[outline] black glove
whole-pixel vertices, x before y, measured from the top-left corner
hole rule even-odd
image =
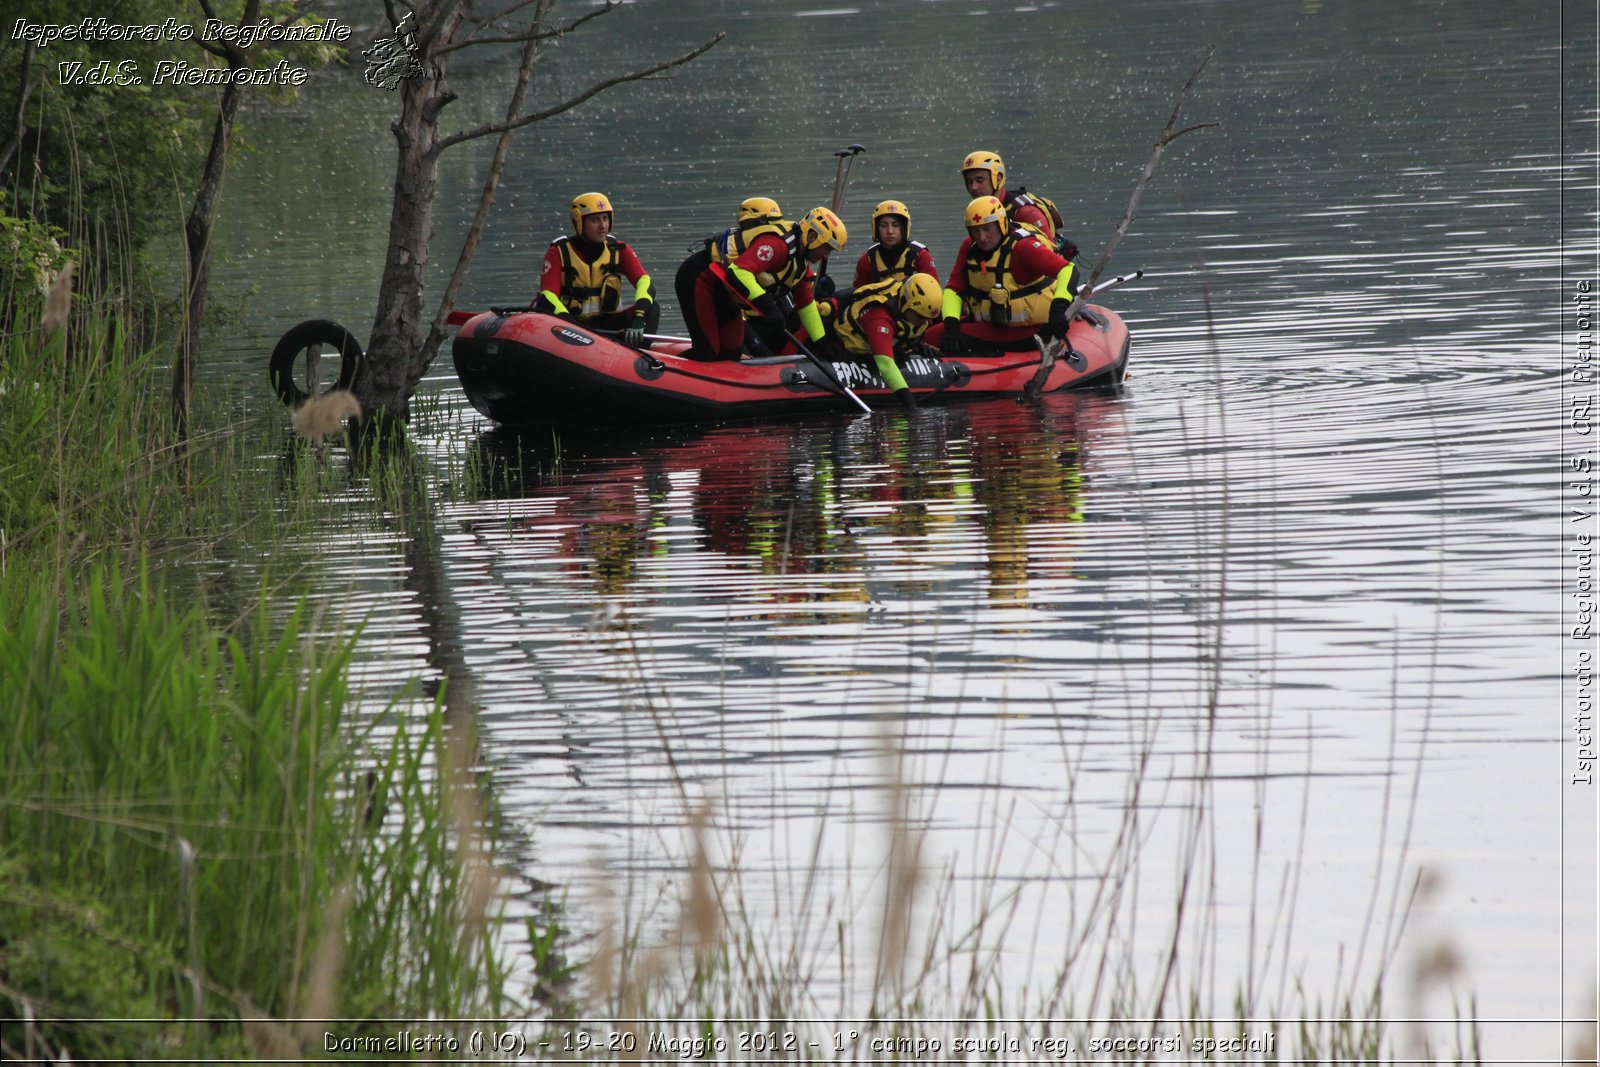
[[[1052,338],[1063,338],[1067,335],[1069,323],[1069,311],[1072,302],[1064,298],[1054,298],[1050,304],[1048,326],[1046,333]]]
[[[622,333],[622,339],[625,344],[631,347],[638,348],[644,345],[646,317],[643,310],[636,309],[628,325]]]
[[[944,321],[944,330],[941,338],[940,351],[942,355],[954,355],[959,353],[962,348],[960,324],[958,319],[947,317]]]
[[[814,297],[819,301],[830,299],[834,296],[837,290],[836,285],[831,276],[824,274],[817,278],[813,286]]]
[[[914,395],[909,388],[903,388],[894,391],[894,395],[899,401],[904,412],[908,415],[912,415],[917,412],[918,406]]]
[[[769,294],[764,294],[759,298],[753,301],[755,308],[760,312],[767,327],[772,330],[782,333],[787,331],[787,325],[786,318],[776,298]]]

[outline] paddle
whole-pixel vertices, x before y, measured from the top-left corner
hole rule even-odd
[[[800,353],[808,358],[827,382],[834,387],[834,391],[850,400],[864,412],[870,413],[871,409],[837,377],[832,367],[814,353],[792,332],[785,328],[784,332],[796,346]],[[745,308],[760,312],[754,303],[729,276],[724,264],[713,262],[707,268]]]
[[[856,156],[864,152],[866,148],[859,144],[852,144],[834,153],[838,159],[831,203],[831,209],[837,214],[841,212]],[[847,169],[846,160],[850,161]]]
[[[865,151],[864,145],[852,144],[834,153],[837,158],[835,179],[830,206],[835,215],[841,215],[843,204],[854,165],[856,156]],[[828,258],[824,257],[818,268],[818,275],[827,275]]]

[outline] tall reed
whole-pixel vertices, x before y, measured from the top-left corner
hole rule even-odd
[[[92,317],[66,332],[43,330],[24,306],[0,348],[0,665],[0,1022],[0,1053],[113,1059],[262,1052],[296,1056],[321,1049],[322,1029],[292,1021],[309,1013],[358,1019],[455,1017],[504,1011],[500,965],[482,913],[483,862],[463,862],[482,829],[461,816],[463,781],[441,702],[402,691],[390,704],[369,705],[348,679],[355,632],[333,637],[305,608],[279,609],[299,596],[293,577],[228,589],[228,544],[268,550],[283,525],[311,521],[314,493],[275,498],[271,484],[253,480],[256,426],[223,426],[170,446],[161,369],[149,353],[135,351],[116,322]],[[339,1028],[344,1038],[377,1028],[374,1022]]]

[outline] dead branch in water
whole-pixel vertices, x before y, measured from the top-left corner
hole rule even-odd
[[[1175,103],[1169,120],[1154,145],[1151,156],[1144,168],[1121,221],[1091,271],[1087,286],[1092,287],[1099,279],[1118,245],[1130,227],[1143,194],[1150,182],[1160,158],[1169,144],[1186,133],[1205,128],[1221,126],[1219,122],[1198,123],[1181,129],[1176,128],[1183,107],[1198,78],[1214,54],[1216,45],[1209,45],[1201,61],[1186,81]]]
[[[1176,128],[1183,107],[1198,78],[1214,54],[1216,45],[1209,45],[1200,62],[1188,78],[1179,94],[1167,123],[1154,145],[1151,156],[1144,168],[1120,223],[1091,271],[1088,281],[1069,307],[1067,319],[1069,325],[1084,299],[1098,281],[1118,245],[1130,227],[1143,194],[1151,180],[1161,156],[1169,144],[1186,133],[1203,128],[1220,126],[1219,122],[1198,123],[1181,129]],[[1043,349],[1039,368],[1024,391],[1028,397],[1037,399],[1053,366],[1057,346],[1051,345]]]

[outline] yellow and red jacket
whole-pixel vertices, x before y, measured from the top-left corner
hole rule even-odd
[[[636,255],[627,244],[608,234],[599,248],[599,254],[591,260],[585,256],[581,241],[569,235],[552,242],[545,256],[541,275],[538,307],[545,307],[557,314],[571,313],[580,320],[618,312],[621,307],[622,280],[626,279],[634,286],[635,304],[652,301],[651,280]]]
[[[937,271],[931,254],[925,245],[916,241],[907,241],[901,248],[894,262],[889,262],[879,243],[872,244],[858,260],[853,285],[858,288],[871,283],[892,278],[905,279],[916,273],[925,273],[937,277]]]
[[[968,238],[962,245],[946,286],[943,311],[944,317],[991,323],[995,325],[1042,325],[1048,321],[1050,305],[1055,298],[1070,299],[1079,286],[1074,265],[1055,253],[1042,239],[1029,230],[1017,229],[1008,232],[994,251],[986,255]]]
[[[925,321],[913,327],[899,312],[899,297],[905,282],[905,278],[891,278],[854,288],[849,301],[840,308],[834,326],[836,333],[847,352],[857,356],[874,355],[892,356],[896,346],[914,341],[921,337],[929,324]]]

